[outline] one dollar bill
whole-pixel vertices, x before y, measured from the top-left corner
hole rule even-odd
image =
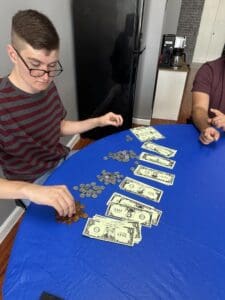
[[[138,159],[146,162],[151,163],[155,165],[158,165],[166,168],[173,169],[175,165],[176,161],[173,160],[168,158],[153,154],[145,152],[141,152]]]
[[[143,183],[134,179],[129,177],[125,177],[119,186],[121,189],[126,191],[137,195],[145,198],[149,200],[151,200],[155,202],[160,202],[160,200],[163,194],[163,191],[161,190],[151,186]]]
[[[141,146],[142,148],[147,150],[152,151],[160,155],[167,157],[167,158],[174,157],[177,151],[177,150],[163,146],[156,144],[152,142],[147,141]]]
[[[155,140],[165,138],[160,132],[153,127],[151,126],[139,126],[129,130],[142,142],[149,140]]]
[[[144,226],[151,227],[152,221],[151,223],[152,218],[152,214],[150,211],[138,209],[134,207],[130,207],[123,205],[115,203],[111,203],[108,207],[105,214],[107,216],[121,219],[126,220],[137,222]]]
[[[165,172],[147,167],[142,165],[138,165],[134,171],[134,175],[149,179],[166,185],[173,185],[175,177],[175,175],[170,173]]]

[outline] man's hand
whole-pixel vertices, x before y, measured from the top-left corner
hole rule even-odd
[[[215,114],[215,117],[211,118],[208,119],[209,125],[210,123],[213,127],[214,126],[219,129],[220,128],[225,131],[225,115],[220,111],[216,109],[210,109],[211,112]]]
[[[112,112],[110,112],[98,118],[99,123],[99,127],[102,127],[110,125],[117,127],[121,126],[123,123],[123,119],[121,115],[115,114]]]
[[[220,134],[218,130],[213,127],[207,127],[206,129],[201,132],[199,139],[203,144],[207,145],[215,141],[218,141],[219,137],[220,139]]]
[[[76,212],[75,203],[74,199],[72,195],[65,185],[53,186],[43,186],[35,184],[25,184],[23,188],[24,192],[26,195],[28,199],[37,204],[46,205],[53,207],[57,211],[60,216],[68,216],[70,217]]]

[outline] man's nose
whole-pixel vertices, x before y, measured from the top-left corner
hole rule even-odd
[[[49,76],[49,72],[47,70],[42,77],[43,78],[46,80],[48,80]]]

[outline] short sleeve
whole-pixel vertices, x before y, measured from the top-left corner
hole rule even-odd
[[[60,99],[61,105],[61,109],[62,113],[61,117],[62,115],[61,120],[65,119],[65,118],[67,114],[67,112],[61,100]]]
[[[55,84],[54,83],[53,81],[54,87],[56,91],[57,95],[56,100],[57,98],[60,114],[60,118],[61,120],[65,119],[66,115],[67,115],[67,111],[64,106],[60,96],[57,88]]]
[[[201,66],[199,70],[197,72],[193,83],[192,92],[203,92],[209,94],[210,94],[212,85],[213,73],[213,71],[211,67],[208,63],[205,63],[205,64]]]

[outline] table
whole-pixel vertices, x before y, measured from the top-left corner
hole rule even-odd
[[[176,175],[174,186],[167,186],[142,178],[135,178],[165,191],[159,204],[121,191],[117,185],[108,185],[97,199],[87,198],[79,200],[86,205],[86,211],[91,218],[94,214],[105,214],[106,202],[113,192],[116,191],[161,209],[163,213],[158,227],[147,228],[143,227],[142,232],[143,240],[137,245],[130,247],[100,241],[82,236],[82,231],[86,222],[84,219],[70,225],[56,223],[53,208],[32,204],[28,209],[18,232],[11,255],[3,288],[4,299],[38,299],[43,290],[66,299],[120,300],[127,299],[147,300],[152,299],[225,299],[225,191],[224,187],[225,161],[225,141],[224,136],[216,143],[204,147],[198,140],[198,131],[191,125],[161,125],[155,127],[167,137],[156,142],[160,144],[177,149],[175,168],[171,172]],[[133,177],[130,167],[134,165],[134,160],[124,163],[113,160],[106,160],[102,158],[111,151],[132,150],[138,154],[142,151],[140,142],[134,137],[132,141],[126,141],[126,135],[133,136],[128,130],[107,137],[88,146],[74,155],[66,161],[51,175],[46,184],[66,184],[77,199],[79,194],[71,188],[77,184],[97,181],[96,176],[104,169],[111,172],[118,171],[123,174]]]

